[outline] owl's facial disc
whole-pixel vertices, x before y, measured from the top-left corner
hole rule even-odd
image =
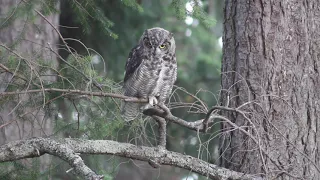
[[[145,30],[145,31],[141,40],[142,43],[145,49],[144,49],[150,56],[157,57],[163,57],[167,55],[169,51],[173,51],[175,50],[174,46],[175,47],[173,36],[173,34],[166,30],[161,28],[152,28]]]

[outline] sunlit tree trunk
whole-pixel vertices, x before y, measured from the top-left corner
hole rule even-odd
[[[223,166],[233,170],[251,173],[262,173],[267,175],[268,179],[320,179],[320,92],[319,60],[320,54],[320,2],[316,0],[303,1],[299,0],[278,1],[274,0],[268,1],[264,0],[234,1],[229,0],[225,1],[224,43],[222,73],[222,104],[233,108],[243,106],[239,109],[245,111],[251,122],[238,113],[225,111],[221,113],[253,136],[249,137],[226,122],[223,123],[224,133],[221,139],[221,162]]]
[[[25,13],[22,17],[18,16],[17,19],[14,19],[20,9],[17,7],[26,5],[27,1],[9,0],[0,0],[0,17],[1,21],[0,34],[0,43],[2,46],[0,52],[0,63],[6,65],[10,58],[16,58],[16,61],[27,61],[37,63],[41,60],[49,62],[56,66],[57,62],[56,55],[50,51],[50,47],[54,51],[58,50],[56,48],[58,37],[52,26],[58,27],[59,15],[55,14],[45,17],[51,24],[51,25],[42,17],[34,11]],[[10,99],[13,101],[2,101],[0,109],[0,144],[4,144],[11,141],[33,137],[46,136],[52,133],[53,127],[52,118],[46,115],[43,109],[32,105],[23,107],[27,103],[23,101],[31,100],[28,95],[22,95],[18,98]],[[25,90],[32,88],[32,83],[23,81],[17,77],[17,73],[13,78],[13,73],[16,69],[10,69],[11,73],[2,68],[0,68],[0,92],[6,91],[9,85],[10,84],[19,85]],[[32,76],[34,81],[40,82],[35,72],[38,70],[35,64],[30,63],[30,67],[34,68],[33,72],[26,70],[25,78],[29,80]],[[54,81],[56,77],[39,77],[47,80]],[[22,60],[18,55],[24,58]],[[35,15],[37,17],[33,19]]]

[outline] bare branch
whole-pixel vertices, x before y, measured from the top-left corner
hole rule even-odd
[[[159,132],[159,140],[158,145],[162,148],[166,148],[166,120],[163,118],[156,116],[152,116],[152,118],[156,120],[159,126],[158,130]]]
[[[198,131],[198,130],[202,131],[203,129],[203,120],[198,120],[193,122],[189,122],[178,117],[172,115],[172,114],[168,109],[167,107],[163,105],[164,106],[158,106],[162,108],[160,109],[154,108],[148,109],[148,113],[144,112],[144,114],[151,116],[158,116],[164,118],[164,119],[172,122],[190,129],[193,130]],[[165,110],[162,110],[163,109]]]
[[[220,109],[221,110],[233,111],[239,113],[245,117],[248,120],[248,119],[243,112],[238,109],[234,108],[230,108],[221,106],[215,106],[211,109],[209,111],[207,114],[205,119],[198,120],[193,122],[189,122],[175,116],[173,116],[169,109],[163,104],[159,104],[158,106],[162,109],[152,108],[147,111],[149,112],[144,112],[146,115],[151,116],[156,116],[164,118],[164,119],[175,123],[188,128],[192,130],[206,132],[208,129],[208,123],[212,123],[212,119],[216,119],[214,117],[210,118],[212,113],[216,110]],[[45,92],[60,92],[64,93],[84,95],[93,96],[110,97],[122,99],[128,102],[146,103],[149,101],[146,99],[141,99],[133,97],[130,97],[119,94],[114,93],[96,92],[86,91],[67,89],[49,88],[46,88],[44,89],[37,89],[24,91],[8,92],[0,92],[0,97],[3,96],[22,94],[32,93]],[[216,117],[219,119],[220,115]],[[251,124],[253,123],[249,120]]]
[[[118,98],[128,102],[146,103],[149,101],[146,99],[142,99],[131,97],[126,96],[119,94],[113,93],[97,92],[85,91],[69,89],[48,88],[47,88],[43,89],[37,89],[24,91],[8,92],[0,92],[0,97],[3,96],[15,95],[22,94],[34,93],[43,92],[56,92],[69,93],[83,95],[93,96],[110,97]]]
[[[88,154],[106,154],[129,158],[149,162],[153,162],[156,158],[156,162],[163,165],[169,165],[178,167],[192,171],[208,177],[215,180],[231,180],[235,179],[250,180],[258,180],[262,179],[260,176],[245,174],[229,170],[190,156],[170,151],[163,148],[139,146],[126,143],[120,143],[115,141],[105,140],[89,140],[73,139],[69,138],[65,139],[59,139],[55,140],[47,138],[35,138],[33,139],[10,142],[6,145],[0,146],[0,162],[10,161],[27,158],[38,157],[46,153],[59,157],[69,163],[74,168],[75,172],[87,179],[97,178],[101,178],[101,176],[97,175],[85,165],[80,157],[75,153]]]
[[[211,116],[212,113],[216,113],[218,109],[219,110],[223,110],[235,112],[239,113],[250,122],[251,126],[253,124],[246,116],[244,113],[244,112],[241,111],[237,108],[231,108],[223,106],[213,106],[207,113],[205,119],[203,121],[203,126],[204,124],[203,131],[203,132],[207,132],[208,128],[209,120]]]
[[[46,153],[56,156],[69,163],[69,165],[74,169],[75,173],[89,180],[96,180],[103,179],[103,176],[97,174],[84,164],[84,163],[80,156],[66,144],[61,144],[54,140],[47,138],[34,138],[34,139],[18,141],[11,142],[7,144],[0,147],[0,162],[12,161],[15,160],[34,157],[38,157]]]

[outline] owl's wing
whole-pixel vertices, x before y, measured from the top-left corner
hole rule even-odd
[[[139,45],[137,45],[130,51],[129,56],[126,63],[125,68],[125,73],[124,82],[126,82],[133,74],[139,66],[141,64],[142,60],[143,59],[141,50]]]

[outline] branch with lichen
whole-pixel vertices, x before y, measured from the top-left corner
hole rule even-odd
[[[229,170],[193,157],[175,152],[169,151],[163,148],[139,146],[127,143],[121,143],[109,140],[88,140],[68,138],[64,139],[36,138],[11,142],[10,142],[0,147],[0,162],[12,161],[21,159],[38,157],[45,154],[50,154],[58,157],[69,163],[75,172],[82,177],[89,180],[96,179],[96,180],[104,178],[102,176],[97,174],[85,165],[79,154],[99,154],[112,155],[149,162],[155,162],[160,165],[153,167],[158,167],[161,165],[169,165],[189,170],[200,174],[214,180],[233,180],[237,179],[248,180],[262,179],[259,176],[241,173]]]

